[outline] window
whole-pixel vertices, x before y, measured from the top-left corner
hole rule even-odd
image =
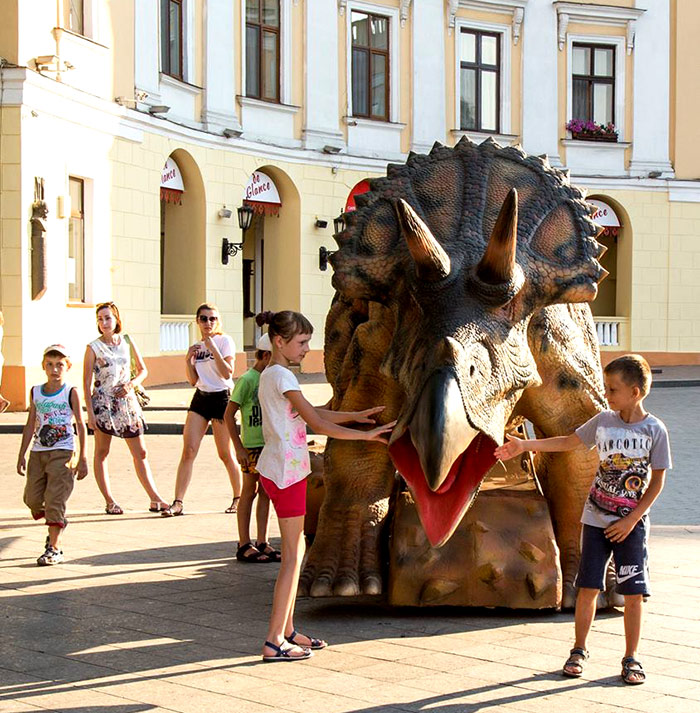
[[[166,74],[179,79],[183,79],[183,0],[161,0],[160,6],[161,40],[161,71]]]
[[[280,0],[246,0],[246,37],[245,42],[246,64],[246,93],[248,97],[274,102],[280,102]]]
[[[459,47],[460,73],[460,129],[467,130],[498,133],[500,129],[500,63],[501,59],[500,34],[463,28],[460,32]]]
[[[76,34],[85,35],[85,25],[84,0],[70,0],[69,5],[69,18],[68,29]]]
[[[68,297],[70,301],[85,302],[85,229],[84,206],[84,181],[77,178],[69,177],[70,216],[68,230],[68,260],[67,267]]]
[[[351,16],[352,50],[351,68],[352,84],[352,112],[353,116],[385,121],[389,120],[390,61],[389,48],[389,18],[364,12],[353,10]]]
[[[615,122],[615,47],[606,45],[574,43],[572,49],[572,119],[579,119],[605,125]]]

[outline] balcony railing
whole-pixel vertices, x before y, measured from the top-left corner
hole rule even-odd
[[[192,331],[195,326],[191,316],[187,315],[161,315],[160,322],[160,352],[186,352],[190,345],[196,340],[193,336]]]
[[[628,349],[628,329],[629,319],[622,317],[594,316],[598,341],[600,347],[607,347],[621,349]]]

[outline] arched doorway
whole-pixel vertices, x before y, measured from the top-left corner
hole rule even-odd
[[[620,204],[609,196],[599,195],[591,195],[586,199],[596,210],[593,220],[604,229],[596,239],[608,249],[599,260],[602,266],[609,274],[599,285],[597,297],[591,306],[596,325],[600,345],[608,347],[625,347],[627,326],[630,314],[631,278],[631,229],[628,216]]]
[[[255,213],[251,227],[247,230],[243,251],[243,308],[244,348],[253,349],[261,332],[255,323],[254,317],[259,311],[270,310],[275,311],[283,309],[300,310],[301,306],[301,221],[299,192],[290,177],[283,171],[273,166],[262,166],[251,174],[244,191],[243,202],[253,208]]]
[[[197,164],[189,153],[178,148],[167,159],[162,172],[160,215],[161,315],[191,315],[199,304],[204,301],[206,292],[205,265],[206,254],[205,231],[205,197],[204,184]]]

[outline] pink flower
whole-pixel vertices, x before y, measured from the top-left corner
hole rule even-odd
[[[302,446],[306,444],[306,439],[307,435],[305,426],[301,425],[291,433],[291,439],[292,445],[297,447]]]

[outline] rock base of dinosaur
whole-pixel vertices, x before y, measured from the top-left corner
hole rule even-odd
[[[391,536],[388,593],[388,604],[396,606],[444,606],[499,607],[531,609],[559,608],[562,596],[562,579],[558,549],[555,539],[547,502],[535,488],[527,490],[492,490],[481,493],[458,527],[451,539],[441,548],[432,548],[425,535],[410,493],[405,491],[399,495],[394,510]]]

